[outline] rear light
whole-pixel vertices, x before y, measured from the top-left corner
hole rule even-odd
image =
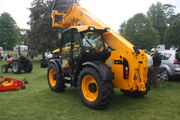
[[[129,69],[126,65],[125,70],[125,78],[128,79],[129,73]]]
[[[124,78],[124,79],[128,79],[129,75],[129,67],[128,62],[124,57],[123,62],[123,66],[124,76],[123,74]]]
[[[173,64],[180,64],[180,61],[174,60]]]

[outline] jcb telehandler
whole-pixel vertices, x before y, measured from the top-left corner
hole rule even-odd
[[[142,96],[146,95],[149,89],[147,85],[148,77],[147,78],[148,70],[147,60],[145,52],[139,49],[110,28],[106,25],[96,18],[86,10],[77,5],[72,5],[69,9],[66,14],[60,13],[55,9],[57,0],[55,0],[52,13],[52,27],[61,27],[68,28],[59,35],[61,39],[60,48],[52,52],[55,56],[54,59],[51,59],[50,64],[48,68],[48,82],[51,89],[56,92],[61,92],[65,90],[66,86],[71,86],[78,87],[80,96],[84,104],[91,108],[99,109],[103,109],[109,104],[112,99],[113,95],[113,88],[119,88],[124,94],[142,97]],[[57,17],[62,17],[62,21],[57,21]]]

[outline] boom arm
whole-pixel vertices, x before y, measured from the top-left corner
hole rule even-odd
[[[52,26],[55,27],[65,27],[80,26],[86,25],[93,26],[96,28],[108,28],[108,26],[106,25],[101,21],[88,12],[86,9],[79,7],[81,6],[76,5],[72,5],[69,9],[67,13],[65,14],[57,12],[59,11],[53,10],[52,15]],[[113,30],[109,30],[111,31],[104,34],[105,41],[107,45],[114,49],[121,50],[122,50],[126,49],[132,51],[130,52],[134,52],[133,46],[135,46],[132,44]],[[57,16],[62,16],[62,20],[57,22],[55,22],[56,15]]]

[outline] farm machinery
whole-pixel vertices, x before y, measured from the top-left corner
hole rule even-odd
[[[0,92],[7,91],[15,91],[21,89],[25,89],[26,88],[25,84],[28,84],[28,81],[25,79],[21,80],[17,80],[12,78],[7,78],[3,76],[0,76]]]
[[[2,67],[2,71],[3,73],[7,73],[9,68],[12,68],[13,73],[17,74],[21,73],[22,69],[25,73],[30,73],[32,71],[33,67],[31,62],[28,58],[28,47],[26,46],[19,45],[15,47],[14,48],[15,57],[11,56],[13,55],[8,54],[6,58],[6,65],[5,63]]]
[[[102,109],[106,107],[111,101],[113,96],[113,89],[118,88],[126,95],[130,95],[138,97],[142,97],[147,94],[150,88],[148,84],[148,69],[147,58],[145,52],[132,44],[127,40],[121,36],[87,11],[86,9],[82,8],[78,5],[72,5],[69,9],[65,14],[60,12],[56,10],[56,4],[57,0],[55,0],[52,10],[52,27],[60,27],[66,28],[63,32],[59,32],[59,37],[61,40],[60,44],[60,48],[52,52],[56,54],[56,58],[50,60],[47,76],[48,76],[48,82],[50,89],[56,92],[63,92],[67,86],[73,86],[78,88],[79,92],[81,98],[83,103],[87,106],[91,108],[98,109]],[[62,16],[62,20],[58,21],[57,18]]]

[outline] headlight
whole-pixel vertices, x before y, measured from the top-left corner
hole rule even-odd
[[[89,30],[94,31],[96,29],[93,27],[89,27]]]
[[[106,28],[105,31],[108,32],[110,31],[110,28]]]

